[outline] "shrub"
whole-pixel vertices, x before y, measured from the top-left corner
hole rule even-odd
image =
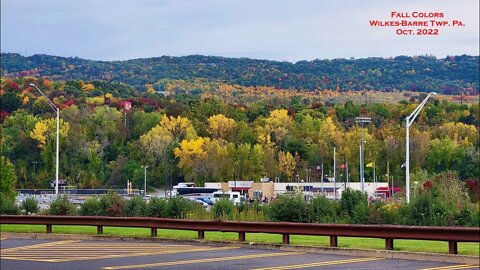
[[[376,202],[372,202],[369,206],[368,215],[366,223],[371,224],[385,224],[386,220],[384,208],[383,208],[385,204],[383,202],[379,201],[374,201]]]
[[[469,222],[468,226],[475,227],[480,227],[480,206],[477,204],[471,212],[471,216],[470,223]]]
[[[226,198],[222,198],[222,199],[216,202],[212,207],[210,211],[215,219],[220,219],[233,220],[234,218],[234,212],[235,208],[234,204],[230,200]]]
[[[185,199],[181,197],[173,197],[167,201],[166,212],[167,217],[174,218],[186,218],[188,212],[195,208],[194,202],[190,202]]]
[[[459,211],[459,212],[454,215],[454,221],[456,226],[467,226],[469,225],[471,220],[472,214],[469,208],[465,207]]]
[[[300,222],[308,222],[309,214],[308,205],[303,198],[302,194],[296,194],[294,195],[282,195],[277,197],[269,206],[267,211],[269,218],[273,221]]]
[[[414,197],[408,206],[406,221],[407,225],[430,226],[435,226],[454,225],[449,223],[454,220],[448,216],[449,212],[446,206],[445,202],[441,201],[438,196],[436,190],[430,190]]]
[[[123,211],[124,215],[128,217],[138,217],[145,216],[147,206],[144,200],[139,196],[135,196],[129,200],[127,200],[124,206]]]
[[[342,192],[342,196],[339,203],[339,211],[341,216],[345,216],[349,223],[353,223],[360,224],[368,222],[369,211],[368,204],[368,199],[367,194],[360,191],[348,188]]]
[[[100,200],[96,197],[92,197],[88,199],[81,205],[79,212],[80,210],[80,215],[85,216],[99,216],[101,212],[101,207]]]
[[[310,203],[309,208],[310,218],[308,219],[312,222],[323,223],[331,223],[335,222],[336,218],[336,211],[337,205],[335,201],[330,200],[324,196],[318,196],[313,199]]]
[[[67,197],[65,196],[59,196],[51,203],[47,213],[50,215],[75,215],[77,209],[75,205],[69,201]]]
[[[241,202],[241,203],[235,206],[235,215],[234,219],[236,220],[245,221],[256,221],[258,222],[267,220],[266,214],[265,214],[267,206],[260,204],[257,200],[250,204],[245,202]]]
[[[105,216],[111,216],[118,217],[123,216],[123,212],[124,204],[125,204],[124,199],[117,194],[115,193],[108,193],[108,194],[100,198],[100,215]]]
[[[148,204],[146,210],[146,215],[150,217],[166,217],[167,215],[167,209],[166,211],[167,205],[167,201],[164,199],[156,198],[152,198]]]
[[[15,215],[20,213],[20,211],[18,207],[16,206],[15,201],[15,197],[7,196],[4,193],[0,192],[0,214],[8,214]]]
[[[470,214],[467,208],[469,201],[468,197],[465,193],[465,187],[454,172],[443,172],[434,176],[425,183],[422,190],[414,196],[411,202],[407,207],[406,216],[406,224],[411,225],[436,226],[448,226],[468,224]]]
[[[22,210],[24,210],[26,214],[30,215],[31,214],[37,214],[40,209],[40,208],[36,199],[34,198],[27,198],[26,200],[22,202],[22,207],[21,205]]]
[[[396,201],[393,200],[386,203],[381,206],[381,210],[383,215],[384,223],[387,224],[404,224],[403,222],[403,218],[404,214],[402,212],[403,208],[401,207],[405,204],[400,204]]]

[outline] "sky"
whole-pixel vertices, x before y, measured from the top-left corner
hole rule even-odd
[[[69,57],[78,57],[95,60],[122,60],[163,56],[180,56],[196,54],[230,57],[243,57],[294,62],[304,60],[344,58],[389,57],[401,55],[433,55],[440,58],[450,55],[479,55],[479,0],[284,0],[42,0],[1,0],[1,52],[17,52],[23,55],[46,54]],[[402,18],[391,18],[392,10],[413,16],[413,12],[443,13],[444,17],[436,20],[451,22],[457,19],[466,26],[458,27],[438,27],[438,35],[396,35],[396,29],[413,29],[406,27],[370,27],[369,20],[402,20]],[[408,18],[412,20],[430,20],[434,18]],[[433,31],[434,27],[424,27]]]

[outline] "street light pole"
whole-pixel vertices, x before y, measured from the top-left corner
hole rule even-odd
[[[56,169],[55,188],[55,193],[58,197],[59,174],[59,108],[41,91],[38,86],[32,83],[28,85],[35,87],[45,98],[46,98],[49,103],[49,104],[56,113]]]
[[[142,166],[144,165],[140,166],[144,168],[144,196],[146,195],[147,189],[146,175],[146,171],[148,167],[148,165],[146,166]]]
[[[360,155],[360,176],[361,188],[361,192],[364,193],[364,185],[365,181],[364,174],[364,125],[362,124],[371,122],[371,118],[369,117],[356,117],[355,120],[357,123],[361,123],[362,131],[361,136]]]
[[[36,187],[36,164],[39,162],[37,161],[33,161],[31,162],[34,166],[33,174],[34,186],[34,193],[35,195]]]
[[[430,92],[427,96],[407,118],[406,116],[406,159],[405,166],[406,194],[406,200],[408,204],[410,201],[410,185],[409,166],[409,128],[410,126],[416,118],[421,110],[424,106],[429,98],[432,94],[434,95],[437,93],[433,92]]]
[[[334,181],[334,200],[338,199],[337,198],[336,185],[336,147],[334,147],[333,164],[334,168],[333,172],[334,171],[333,175]]]

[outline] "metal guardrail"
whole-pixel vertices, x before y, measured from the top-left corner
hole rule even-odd
[[[457,242],[480,242],[480,227],[454,227],[420,226],[372,225],[329,224],[275,222],[242,222],[218,220],[193,220],[158,218],[136,217],[72,216],[37,216],[3,215],[0,218],[0,224],[23,224],[46,225],[46,233],[52,233],[52,225],[77,225],[96,226],[98,235],[103,233],[103,227],[132,227],[151,228],[151,236],[157,236],[157,229],[173,229],[198,231],[198,239],[205,239],[204,231],[237,232],[239,236],[238,241],[245,241],[245,233],[270,233],[283,235],[283,244],[289,244],[291,235],[307,235],[330,236],[330,247],[338,247],[338,237],[360,237],[385,239],[385,250],[393,250],[395,239],[430,240],[445,241],[449,242],[449,254],[458,254]]]

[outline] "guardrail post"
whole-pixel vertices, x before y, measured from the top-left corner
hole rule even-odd
[[[204,231],[200,230],[198,232],[198,239],[204,239]]]
[[[50,224],[46,224],[46,233],[52,233],[52,225]]]
[[[283,244],[289,244],[289,234],[283,234]]]
[[[97,225],[97,234],[103,234],[103,226],[99,225],[98,227]]]
[[[157,228],[151,228],[151,237],[156,237],[157,235]]]
[[[394,249],[394,245],[393,240],[392,238],[386,238],[385,241],[385,249],[388,250],[392,250]]]
[[[456,241],[449,241],[449,253],[452,254],[458,254],[457,243]]]
[[[242,242],[244,242],[246,238],[246,233],[244,232],[239,232],[239,239],[238,240]]]
[[[330,236],[330,247],[338,247],[338,237],[336,236]]]

